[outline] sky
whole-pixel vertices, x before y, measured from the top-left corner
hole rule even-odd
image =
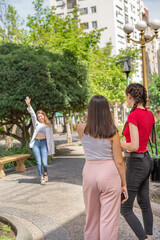
[[[7,0],[8,3],[14,5],[16,9],[17,10],[19,15],[20,15],[21,19],[26,18],[28,14],[31,14],[31,16],[34,12],[32,1],[34,0]],[[159,18],[160,20],[160,0],[143,0],[144,3],[147,8],[148,8],[149,12],[149,16],[150,22],[152,19]],[[45,0],[45,6],[49,6],[49,0]],[[136,0],[132,0],[134,4],[134,2]]]
[[[32,2],[34,1],[32,0],[6,0],[7,3],[13,5],[17,11],[20,16],[21,20],[24,19],[26,19],[29,14],[31,15],[34,14],[34,10]],[[44,6],[48,6],[49,8],[49,2],[51,1],[47,0],[44,0]]]
[[[160,0],[143,0],[145,6],[148,8],[149,12],[149,21],[150,21],[154,19],[158,19],[156,18],[160,19]]]

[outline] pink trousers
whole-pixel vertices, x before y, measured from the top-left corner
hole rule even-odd
[[[84,240],[115,240],[117,239],[119,223],[120,216],[121,186],[121,181],[119,173],[114,161],[115,160],[94,161],[86,160],[83,171],[83,192],[86,214],[86,223],[84,233]]]

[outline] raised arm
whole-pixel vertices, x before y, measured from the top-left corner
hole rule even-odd
[[[113,140],[113,151],[114,159],[120,175],[122,184],[122,192],[124,192],[126,196],[126,198],[122,201],[122,205],[128,198],[128,194],[126,184],[126,178],[125,165],[122,155],[121,147],[120,143],[120,139],[118,134],[117,132],[114,136],[112,142]]]
[[[36,120],[37,122],[37,117],[32,107],[31,106],[30,101],[31,103],[31,98],[30,98],[27,96],[25,100],[26,103],[28,107],[27,109],[31,116],[33,125],[35,128]]]

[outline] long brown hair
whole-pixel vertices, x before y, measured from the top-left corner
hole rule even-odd
[[[87,123],[85,128],[84,133],[91,136],[91,137],[98,138],[109,138],[114,136],[117,130],[117,129],[113,121],[110,110],[109,105],[107,100],[104,96],[100,95],[96,95],[91,98],[91,99],[88,106],[88,112]]]
[[[135,84],[129,84],[127,88],[126,89],[126,95],[130,94],[133,98],[135,101],[133,108],[131,109],[131,113],[132,112],[136,109],[138,104],[141,103],[142,103],[143,107],[147,106],[146,105],[147,97],[147,92],[143,85],[142,85],[138,83],[133,83]]]
[[[41,114],[44,116],[44,123],[50,127],[51,129],[52,126],[46,114],[46,113],[41,110],[38,110],[36,114],[36,115]]]

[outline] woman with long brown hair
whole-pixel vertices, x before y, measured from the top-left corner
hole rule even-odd
[[[48,180],[48,155],[49,155],[53,156],[55,152],[54,145],[53,133],[51,125],[49,120],[47,117],[46,113],[41,110],[37,111],[36,115],[30,103],[31,99],[27,96],[25,100],[26,103],[28,107],[27,109],[31,115],[32,121],[32,122],[34,129],[33,135],[29,144],[29,146],[32,150],[36,160],[37,164],[38,172],[40,177],[40,181],[42,185],[45,185]],[[43,166],[43,173],[42,170],[42,164]]]
[[[114,124],[107,99],[100,95],[95,95],[90,101],[88,107],[88,115],[86,124],[79,124],[77,128],[84,150],[86,160],[83,172],[83,192],[86,214],[86,224],[84,232],[84,239],[87,240],[108,240],[116,240],[118,232],[120,213],[121,192],[125,193],[125,199],[121,202],[123,203],[128,199],[128,195],[126,186],[125,171],[125,165],[122,156],[120,141],[117,129]]]

